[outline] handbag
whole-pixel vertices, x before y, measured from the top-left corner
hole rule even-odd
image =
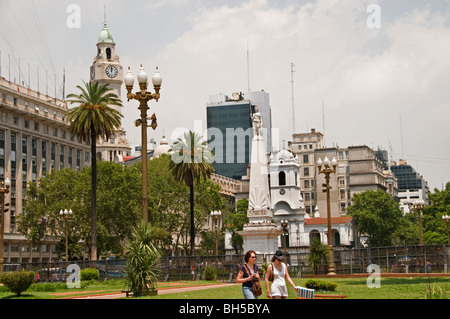
[[[272,266],[271,270],[268,280],[272,282],[274,281],[274,271],[273,267],[274,268],[273,264],[270,265]]]
[[[262,293],[262,288],[260,283],[258,278],[258,280],[252,280],[252,289],[253,293],[257,296],[260,296]],[[250,276],[250,272],[247,265],[244,265],[244,266],[246,269],[248,276]]]

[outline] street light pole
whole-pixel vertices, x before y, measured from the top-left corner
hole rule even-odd
[[[331,167],[328,157],[325,157],[324,162],[319,158],[317,162],[319,174],[324,174],[326,183],[322,185],[324,186],[323,192],[327,192],[327,213],[328,231],[327,236],[329,256],[328,261],[328,275],[336,275],[335,270],[333,250],[332,237],[331,218],[330,195],[330,189],[332,188],[330,185],[330,174],[336,173],[337,160],[333,157],[331,163]]]
[[[284,244],[284,251],[283,253],[286,257],[287,255],[287,239],[286,239],[288,232],[287,230],[288,222],[287,220],[281,220],[281,226],[283,230]]]
[[[413,203],[413,209],[416,210],[417,214],[418,214],[419,232],[419,245],[423,246],[422,230],[422,226],[421,217],[425,202],[422,200],[418,200]]]
[[[210,213],[215,223],[215,234],[216,240],[215,245],[216,245],[215,249],[216,257],[216,262],[217,266],[219,262],[218,253],[218,222],[221,216],[221,211],[214,211]]]
[[[72,215],[72,211],[70,208],[69,212],[66,208],[63,212],[62,208],[59,213],[61,218],[65,219],[64,220],[65,226],[65,253],[66,267],[67,269],[69,259],[68,248],[68,222]]]
[[[124,80],[127,91],[127,100],[135,99],[140,102],[138,109],[141,111],[141,118],[135,121],[135,126],[141,126],[141,140],[142,176],[142,219],[146,222],[148,222],[148,200],[147,177],[147,127],[150,126],[154,130],[157,128],[157,121],[155,113],[149,118],[147,118],[148,105],[148,101],[155,99],[157,103],[160,96],[159,92],[162,82],[162,78],[157,67],[152,78],[152,82],[154,87],[155,93],[152,94],[147,91],[147,81],[148,77],[141,63],[141,66],[137,76],[140,89],[141,90],[133,94],[131,92],[133,88],[134,78],[129,67],[127,73],[124,77]],[[147,125],[149,120],[151,120],[151,125]]]
[[[5,211],[5,195],[9,193],[10,186],[11,184],[10,180],[7,177],[6,180],[1,182],[0,190],[1,208],[1,213],[0,224],[1,222],[0,235],[0,274],[3,273],[4,269],[4,225],[5,217],[4,219]]]

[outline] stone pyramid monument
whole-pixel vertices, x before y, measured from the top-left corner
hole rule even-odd
[[[270,203],[270,193],[268,175],[268,163],[262,131],[262,117],[255,105],[255,112],[251,115],[253,126],[253,133],[250,168],[249,193],[249,207],[247,213],[249,221],[239,233],[244,239],[244,253],[249,250],[253,250],[259,254],[274,254],[278,247],[278,237],[282,232],[272,220],[273,214]]]

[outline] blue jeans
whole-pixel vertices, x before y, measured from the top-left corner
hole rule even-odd
[[[255,296],[253,293],[252,287],[244,286],[242,286],[242,291],[245,299],[258,299],[258,296]]]

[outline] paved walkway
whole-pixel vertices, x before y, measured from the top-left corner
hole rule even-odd
[[[223,287],[233,285],[239,285],[235,283],[232,284],[228,283],[221,284],[215,284],[207,285],[209,284],[192,286],[182,287],[167,287],[158,289],[158,293],[159,295],[172,293],[176,293],[188,291],[192,291],[210,289]],[[81,296],[70,296],[63,298],[59,299],[112,299],[125,298],[127,294],[123,293],[104,293],[102,294],[97,294]]]

